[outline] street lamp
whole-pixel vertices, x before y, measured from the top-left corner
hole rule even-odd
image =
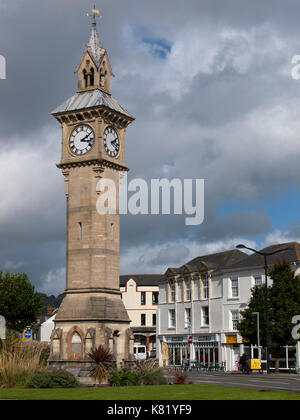
[[[254,312],[251,314],[256,315],[257,319],[257,340],[258,352],[259,358],[261,358],[260,351],[260,330],[259,315],[260,315],[259,312]]]
[[[241,249],[247,249],[252,251],[264,257],[265,282],[266,288],[266,298],[265,296],[266,304],[266,356],[267,372],[269,375],[270,371],[269,349],[269,312],[268,291],[268,274],[267,257],[275,254],[281,252],[291,249],[288,247],[271,252],[263,252],[247,247],[242,244],[240,244],[235,247]]]

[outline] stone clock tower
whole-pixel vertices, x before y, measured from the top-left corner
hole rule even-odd
[[[67,368],[71,366],[84,369],[90,359],[87,354],[93,348],[102,344],[113,352],[118,366],[124,361],[132,359],[133,349],[133,336],[129,326],[130,320],[121,298],[119,282],[119,215],[101,215],[97,212],[96,203],[99,196],[97,185],[101,178],[108,178],[114,181],[117,188],[117,201],[120,174],[128,171],[125,162],[125,136],[126,128],[134,119],[110,94],[110,81],[113,74],[106,50],[101,46],[94,18],[89,41],[76,71],[78,78],[78,92],[51,113],[62,126],[62,151],[61,160],[57,167],[61,169],[65,182],[67,212],[66,219],[67,228],[66,237],[66,286],[64,299],[56,315],[55,326],[51,338],[51,352],[48,365],[59,368]]]

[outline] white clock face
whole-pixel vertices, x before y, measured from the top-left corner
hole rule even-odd
[[[115,130],[111,127],[107,127],[104,132],[104,146],[107,153],[110,157],[116,157],[118,154],[120,149],[120,145],[118,136]]]
[[[83,155],[89,152],[92,148],[94,144],[94,140],[95,138],[93,130],[89,126],[85,125],[80,125],[74,129],[70,137],[69,143],[71,152],[77,155]]]

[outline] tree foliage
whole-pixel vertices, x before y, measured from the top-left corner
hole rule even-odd
[[[47,313],[48,307],[52,307],[53,310],[59,308],[64,296],[64,294],[61,294],[56,297],[53,295],[49,296],[43,293],[39,293],[42,299],[42,315],[47,315]]]
[[[270,347],[278,350],[280,346],[289,345],[295,345],[295,341],[292,337],[291,333],[293,326],[291,322],[294,315],[300,315],[300,276],[295,276],[289,263],[284,260],[276,262],[268,273],[272,280],[272,286],[268,287],[269,317]],[[242,336],[253,344],[257,344],[257,327],[256,318],[252,312],[259,312],[260,316],[260,339],[262,347],[266,345],[266,288],[264,284],[262,287],[253,287],[250,301],[247,309],[241,312],[242,318],[238,328]]]
[[[13,274],[9,272],[4,275],[0,270],[0,314],[4,316],[6,320],[6,326],[11,329],[22,332],[25,327],[32,325],[36,322],[41,313],[42,304],[42,300],[39,294],[34,290],[34,286],[29,282],[27,274],[21,273]]]

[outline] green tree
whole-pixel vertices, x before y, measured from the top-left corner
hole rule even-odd
[[[294,315],[300,314],[300,277],[294,275],[290,265],[286,260],[278,260],[269,271],[269,275],[273,281],[272,286],[268,288],[269,318],[270,346],[273,350],[277,350],[280,346],[289,345],[295,345],[295,341],[292,337],[291,333],[293,326],[291,322]],[[242,336],[253,344],[257,344],[257,328],[256,317],[252,312],[259,312],[260,316],[260,339],[262,347],[266,345],[265,336],[266,338],[266,286],[253,287],[250,301],[246,310],[241,312],[242,318],[239,324],[238,328]]]
[[[42,299],[42,315],[47,315],[47,310],[48,306],[50,306],[54,309],[55,309],[59,308],[64,296],[64,294],[61,294],[56,297],[52,295],[50,296],[45,295],[47,294],[39,293]]]
[[[0,314],[4,316],[6,320],[6,326],[11,329],[21,332],[26,326],[33,325],[37,320],[41,313],[42,305],[42,300],[39,294],[34,290],[34,286],[29,282],[27,274],[21,273],[14,274],[9,272],[4,275],[0,270]]]
[[[300,276],[295,276],[289,263],[284,260],[277,262],[270,271],[270,276],[273,280],[273,284],[270,299],[272,346],[276,349],[284,345],[295,345],[295,341],[292,337],[291,331],[293,327],[291,321],[294,315],[300,315]]]
[[[266,322],[265,310],[266,294],[266,289],[265,285],[253,287],[251,291],[251,298],[249,303],[247,309],[241,312],[242,318],[238,326],[238,329],[243,338],[247,340],[252,344],[257,344],[257,318],[253,313],[258,311],[260,319],[260,345],[265,346],[266,344],[265,340]],[[269,289],[269,296],[270,294],[270,287]]]

